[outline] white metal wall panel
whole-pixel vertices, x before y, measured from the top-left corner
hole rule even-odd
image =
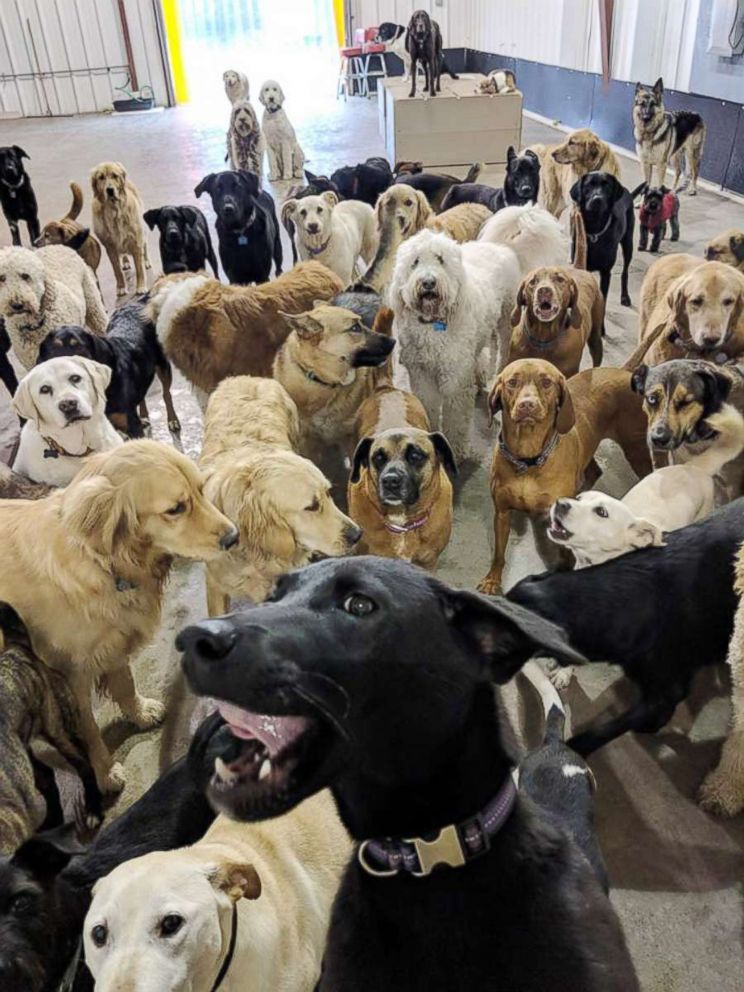
[[[467,10],[471,4],[471,0],[444,0],[440,6],[434,0],[351,0],[351,11],[354,17],[353,28],[375,26],[385,21],[407,25],[413,12],[419,9],[425,9],[439,23],[445,47],[467,47],[464,35],[464,26],[468,23]]]

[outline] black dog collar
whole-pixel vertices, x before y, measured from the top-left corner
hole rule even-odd
[[[597,234],[592,234],[586,231],[587,240],[591,243],[595,243],[606,233],[614,219],[614,217],[611,212],[607,221],[602,229]]]
[[[377,877],[391,877],[403,872],[418,878],[429,876],[438,865],[461,867],[487,852],[490,848],[492,838],[498,833],[510,816],[517,798],[517,789],[510,773],[496,796],[483,810],[461,823],[449,825],[441,829],[436,837],[430,840],[424,838],[372,840],[364,841],[359,847],[357,854],[359,864],[367,873]]]
[[[689,342],[684,339],[679,329],[675,327],[668,336],[668,341],[676,347],[685,353],[684,357],[697,356],[712,362],[718,365],[723,365],[733,360],[726,353],[720,350],[726,343],[729,337],[728,330],[722,341],[716,343],[716,345],[708,349],[699,347],[692,342]]]
[[[542,339],[534,337],[528,330],[525,324],[522,329],[523,338],[533,347],[540,349],[547,349],[554,345],[566,330],[569,324],[571,315],[570,308],[567,312],[563,323],[555,335],[548,339]]]
[[[298,366],[307,379],[310,381],[328,388],[336,388],[341,384],[337,383],[330,383],[320,378],[310,369],[308,369],[298,363]]]
[[[227,953],[216,979],[211,989],[211,992],[217,992],[225,979],[233,958],[236,945],[238,916],[237,909],[237,902],[233,904],[231,934]]]
[[[555,431],[541,452],[536,456],[529,458],[521,458],[510,451],[505,442],[503,434],[499,436],[499,451],[505,458],[516,470],[519,475],[534,467],[541,467],[546,462],[558,443],[559,432]]]

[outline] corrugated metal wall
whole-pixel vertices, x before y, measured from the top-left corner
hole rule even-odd
[[[466,47],[465,30],[471,19],[467,14],[467,9],[472,5],[471,0],[446,0],[440,5],[434,0],[350,0],[354,28],[374,26],[386,21],[407,25],[413,12],[419,9],[426,9],[440,25],[445,47]]]
[[[110,108],[115,94],[114,87],[123,85],[126,79],[126,56],[116,0],[0,0],[0,112],[19,113],[25,116],[62,115],[100,111]],[[150,83],[160,106],[167,101],[153,0],[126,0],[126,10],[139,85]]]

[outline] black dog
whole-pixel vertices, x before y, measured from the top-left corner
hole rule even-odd
[[[506,206],[536,203],[538,198],[540,165],[537,155],[529,149],[521,155],[517,154],[513,146],[509,146],[507,153],[507,164],[503,187],[499,189],[478,183],[464,183],[454,186],[449,190],[442,203],[442,211],[461,203],[473,202],[482,204],[494,213]]]
[[[205,191],[211,195],[213,208],[217,216],[216,229],[218,237],[220,260],[230,283],[246,284],[267,282],[270,276],[273,257],[276,277],[282,273],[282,252],[280,232],[273,199],[266,191],[260,190],[258,177],[252,172],[241,170],[208,174],[195,188],[194,193],[199,198]]]
[[[10,396],[14,395],[18,385],[17,377],[8,357],[8,353],[11,347],[11,342],[6,329],[4,321],[0,316],[0,380],[5,386]]]
[[[31,245],[40,237],[37,200],[28,175],[25,170],[22,158],[31,158],[21,147],[15,146],[0,147],[0,204],[10,228],[12,245],[21,246],[19,222],[25,221]]]
[[[643,194],[643,199],[639,213],[639,225],[640,229],[638,251],[647,251],[649,231],[652,235],[650,253],[658,252],[661,242],[666,236],[666,227],[668,222],[671,228],[671,241],[678,241],[680,233],[679,222],[679,200],[676,193],[664,186],[658,187],[650,187],[644,181],[630,194],[634,201],[638,195]]]
[[[424,90],[429,89],[430,97],[441,91],[441,72],[446,71],[454,80],[460,77],[448,68],[443,57],[441,30],[437,22],[432,19],[427,11],[419,10],[414,12],[409,22],[406,35],[406,49],[411,60],[411,89],[408,97],[414,97],[416,92],[416,82],[417,62],[421,62],[425,77]]]
[[[142,217],[152,231],[157,225],[160,233],[159,248],[163,270],[165,274],[188,271],[194,272],[205,269],[208,260],[216,278],[219,278],[219,272],[205,215],[197,208],[192,206],[167,206],[147,210]]]
[[[423,172],[402,174],[395,178],[395,182],[409,185],[413,188],[424,193],[430,205],[435,212],[440,212],[445,198],[450,189],[455,185],[475,183],[483,167],[482,163],[475,163],[470,168],[465,178],[461,180],[453,175]]]
[[[628,290],[628,272],[633,250],[634,215],[633,200],[629,191],[611,174],[604,172],[589,172],[576,181],[571,190],[571,198],[578,206],[586,233],[587,245],[586,269],[600,272],[600,287],[606,302],[611,279],[611,273],[617,257],[618,247],[622,246],[623,260],[620,301],[623,306],[632,306]],[[574,257],[576,260],[576,237],[574,233]]]
[[[331,176],[331,182],[335,187],[341,199],[356,199],[365,202],[374,207],[380,194],[386,190],[393,182],[393,174],[387,159],[380,157],[373,157],[354,166],[345,166],[334,171]]]
[[[241,820],[260,820],[283,813],[317,791],[330,785],[344,823],[359,846],[347,867],[334,905],[319,990],[323,992],[378,992],[387,988],[408,992],[501,989],[511,992],[634,992],[638,987],[618,921],[590,866],[566,833],[545,822],[531,801],[516,794],[491,683],[508,681],[534,652],[556,653],[566,662],[577,657],[554,626],[503,600],[454,590],[412,566],[393,559],[362,557],[329,560],[280,578],[270,600],[244,613],[211,620],[184,629],[177,641],[191,688],[242,708],[240,737],[232,736],[222,756],[231,769],[230,784],[215,771],[208,793],[213,803]],[[257,778],[268,757],[270,774]]]
[[[586,756],[627,731],[655,733],[670,720],[678,703],[687,696],[694,673],[703,666],[725,661],[737,602],[733,587],[733,563],[744,533],[744,499],[740,498],[696,523],[665,535],[666,546],[636,550],[596,566],[527,578],[511,589],[507,598],[561,625],[575,648],[589,658],[617,664],[640,691],[640,698],[627,712],[592,726],[569,741],[569,747]]]
[[[75,325],[64,325],[49,333],[40,346],[37,364],[52,358],[68,355],[82,356],[106,365],[113,371],[107,392],[106,412],[116,427],[134,438],[143,437],[145,425],[140,418],[149,419],[145,398],[156,373],[161,382],[169,429],[176,433],[180,431],[180,424],[171,397],[172,368],[162,349],[153,323],[147,318],[145,309],[148,298],[146,294],[128,302],[112,312],[106,335],[97,335]]]

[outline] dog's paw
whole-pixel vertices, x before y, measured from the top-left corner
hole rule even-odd
[[[632,303],[630,298],[628,294],[623,294],[620,299],[621,305],[627,307],[631,307]]]
[[[696,196],[698,191],[694,188],[690,188],[688,191],[688,196]]]
[[[481,593],[487,595],[499,595],[501,592],[501,582],[488,576],[487,576],[477,584],[477,590]]]
[[[127,291],[125,286],[118,286],[116,292],[117,299],[123,297],[127,295]]]
[[[170,432],[177,434],[181,432],[181,426],[180,422],[178,418],[175,418],[168,421],[168,427]]]
[[[738,814],[744,807],[744,791],[737,789],[727,770],[717,769],[710,773],[698,791],[698,802],[701,808],[714,815],[722,817],[732,817]]]
[[[147,288],[146,284],[139,284],[136,286],[135,293],[138,295],[144,294],[147,292]]]
[[[566,690],[570,685],[573,678],[573,666],[566,667],[557,667],[547,671],[548,677],[553,686],[558,690]]]
[[[130,270],[132,267],[132,262],[129,256],[126,255],[121,257],[121,266],[123,270]]]
[[[136,709],[133,715],[133,721],[138,729],[143,730],[151,729],[158,726],[163,722],[166,712],[166,706],[158,700],[145,697],[139,697],[137,703]]]
[[[124,769],[120,762],[116,762],[111,767],[107,774],[100,780],[99,785],[102,793],[107,794],[113,794],[120,793],[123,789],[126,783],[126,777]]]

